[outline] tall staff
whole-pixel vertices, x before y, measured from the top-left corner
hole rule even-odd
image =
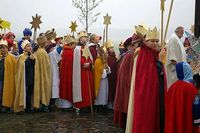
[[[164,46],[163,36],[164,26],[164,18],[165,4],[165,0],[161,0],[161,8],[160,6],[161,10],[161,46]]]
[[[37,13],[35,17],[33,15],[32,17],[33,21],[29,23],[32,24],[31,30],[32,29],[34,29],[33,42],[35,42],[36,41],[37,29],[40,29],[40,24],[43,22],[39,19],[41,19],[41,17],[40,15],[39,17]]]
[[[164,40],[165,42],[166,38],[168,30],[170,20],[173,6],[174,0],[171,0],[170,8],[167,21],[165,32],[164,36]]]
[[[105,35],[105,39],[102,39],[106,41],[107,42],[103,45],[107,44],[108,38],[108,27],[111,23],[111,16],[108,15],[108,12],[105,17],[104,15],[104,23],[102,24],[105,24],[105,30],[104,28],[105,33],[104,37]],[[104,47],[107,49],[107,46]]]

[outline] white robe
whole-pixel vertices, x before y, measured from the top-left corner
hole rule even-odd
[[[72,103],[67,100],[63,99],[59,99],[59,108],[64,108],[62,109],[67,108],[68,108],[72,107]]]
[[[107,73],[105,68],[103,71],[102,78],[100,84],[99,92],[97,97],[96,97],[94,105],[107,105],[108,103],[108,90],[109,86],[108,85],[108,81],[107,74],[110,73],[110,71]]]
[[[49,54],[51,62],[52,78],[52,97],[50,98],[59,98],[59,86],[60,82],[59,73],[58,63],[61,59],[61,53],[60,55],[57,51],[57,49],[55,46],[55,49],[51,52]]]
[[[167,88],[169,88],[177,79],[175,67],[176,66],[172,64],[171,61],[172,60],[176,61],[177,63],[180,62],[186,62],[186,54],[183,44],[178,36],[174,33],[171,37],[168,44],[167,49],[167,61],[166,65],[167,75]]]

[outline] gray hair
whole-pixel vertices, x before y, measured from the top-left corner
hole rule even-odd
[[[179,26],[175,29],[175,33],[178,33],[179,31],[184,29],[184,27],[183,26]]]

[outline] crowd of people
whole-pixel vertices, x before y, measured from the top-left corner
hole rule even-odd
[[[114,114],[113,122],[128,133],[188,133],[197,132],[200,118],[200,105],[198,95],[198,90],[200,86],[200,68],[193,69],[190,65],[192,62],[187,61],[187,55],[185,46],[181,39],[185,30],[181,26],[176,28],[174,33],[170,38],[168,43],[165,47],[159,44],[159,32],[156,27],[152,29],[145,29],[143,25],[139,25],[134,27],[136,32],[119,45],[119,54],[117,57],[112,41],[108,40],[102,45],[100,44],[101,36],[94,34],[89,35],[83,31],[79,32],[76,37],[69,35],[62,37],[57,37],[54,29],[39,34],[37,42],[31,41],[32,32],[29,28],[25,28],[23,32],[24,37],[17,42],[14,33],[10,32],[0,36],[0,113],[11,112],[19,114],[26,112],[40,111],[45,112],[54,111],[56,107],[65,110],[73,108],[78,113],[87,113],[95,111],[104,111],[108,109],[113,110]]]

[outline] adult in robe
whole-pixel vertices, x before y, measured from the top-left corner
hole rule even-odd
[[[40,107],[38,103],[40,102],[38,98],[37,98],[39,94],[39,83],[38,78],[37,80],[39,74],[38,63],[37,59],[33,53],[32,55],[32,49],[31,44],[28,40],[24,40],[24,42],[22,42],[21,46],[23,50],[23,54],[20,55],[17,61],[17,65],[16,66],[18,70],[16,71],[15,78],[15,83],[16,89],[14,107],[14,112],[18,113],[19,112],[24,112],[24,110],[27,112],[32,112],[34,108],[39,109],[39,107]]]
[[[145,34],[146,38],[140,38],[144,41],[140,44],[140,48],[136,49],[134,56],[134,60],[130,92],[128,108],[128,112],[126,128],[126,133],[164,133],[164,102],[166,91],[165,73],[163,65],[159,60],[159,51],[158,46],[159,38],[159,34],[156,27],[152,30],[149,29],[147,33]]]
[[[8,44],[6,40],[2,39],[0,41],[0,111],[5,112],[10,112],[10,109],[13,107],[15,94],[15,80],[14,75],[15,77],[16,60],[14,56],[8,52]]]
[[[94,99],[94,94],[93,81],[92,66],[93,62],[92,60],[92,56],[90,52],[88,46],[87,48],[86,44],[88,41],[87,33],[83,31],[78,33],[79,42],[76,46],[74,50],[73,65],[73,103],[77,110],[75,111],[79,112],[80,111],[79,109],[85,110],[82,108],[88,108],[86,107],[92,106]]]
[[[175,67],[176,63],[181,62],[186,62],[186,54],[183,43],[181,41],[182,36],[183,38],[184,28],[180,26],[176,28],[175,33],[174,32],[169,40],[169,42],[167,48],[167,61],[166,65],[167,79],[167,87],[169,88],[172,84],[173,83],[177,80]]]
[[[39,74],[37,78],[38,78],[39,82],[39,93],[38,98],[39,98],[42,105],[41,107],[41,111],[49,112],[48,107],[50,101],[51,95],[52,78],[51,65],[49,56],[45,50],[45,47],[47,40],[45,36],[41,36],[37,38],[38,46],[39,46],[36,52],[35,53],[37,60],[38,58],[39,70]]]
[[[93,58],[93,61],[94,63],[98,55],[97,50],[100,46],[99,43],[101,39],[101,36],[99,36],[96,34],[92,34],[90,37],[90,43],[88,45],[90,52]]]
[[[114,48],[113,42],[109,40],[108,40],[105,45],[107,49],[107,63],[110,68],[111,72],[111,73],[108,74],[109,85],[108,102],[108,109],[113,109],[113,105],[115,96],[116,89],[117,75],[117,60]]]
[[[108,79],[107,75],[110,73],[110,69],[107,63],[106,58],[106,54],[101,46],[99,49],[98,47],[98,56],[96,60],[95,59],[94,68],[94,80],[95,100],[94,105],[98,106],[97,107],[97,111],[99,111],[100,107],[101,109],[105,109],[105,105],[109,104],[108,103],[108,90],[109,88],[108,83]]]
[[[176,64],[176,71],[178,80],[176,82],[172,84],[167,93],[166,101],[165,128],[165,133],[194,133],[193,120],[193,108],[192,110],[194,100],[197,95],[197,88],[194,86],[193,81],[193,76],[191,68],[189,64],[185,62],[181,62]]]
[[[73,37],[69,35],[66,36],[65,35],[62,41],[63,45],[63,51],[61,56],[62,58],[60,65],[60,108],[64,109],[72,107],[73,100],[72,91],[72,79],[73,65],[73,61],[75,41]]]
[[[118,123],[121,128],[125,129],[126,125],[127,112],[128,108],[129,96],[130,91],[131,79],[133,64],[133,55],[135,50],[137,46],[140,41],[140,40],[134,33],[133,37],[129,37],[124,43],[124,46],[126,50],[126,52],[123,57],[121,61],[121,64],[118,71],[117,82],[115,99],[114,104],[114,123],[116,124]]]

